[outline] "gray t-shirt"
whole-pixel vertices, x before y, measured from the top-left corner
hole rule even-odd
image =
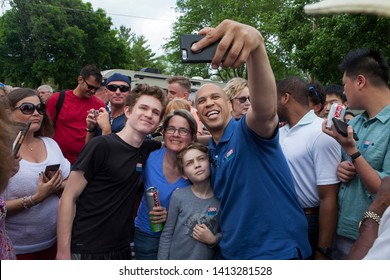
[[[172,195],[169,208],[168,217],[161,236],[159,246],[158,259],[171,259],[175,260],[196,259],[212,259],[216,248],[210,248],[210,246],[194,239],[192,235],[193,229],[197,224],[205,224],[218,238],[219,232],[220,201],[213,197],[207,199],[203,199],[196,197],[189,186],[184,188],[175,190]]]

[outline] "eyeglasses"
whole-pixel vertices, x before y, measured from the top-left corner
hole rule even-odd
[[[111,85],[107,85],[106,88],[112,92],[116,92],[119,87],[120,92],[128,92],[130,88],[131,87],[123,85],[119,85],[109,84]]]
[[[20,109],[21,112],[26,115],[32,115],[35,111],[35,110],[41,115],[43,115],[46,111],[46,105],[42,103],[35,105],[31,103],[23,103],[19,106],[14,108],[16,109]]]
[[[165,132],[168,134],[173,134],[177,131],[180,136],[186,136],[190,134],[191,132],[191,131],[185,128],[180,128],[176,129],[175,127],[170,126],[165,129]]]
[[[95,91],[99,89],[100,87],[101,86],[97,87],[96,87],[92,85],[90,85],[83,77],[83,79],[87,86],[89,90],[95,90]]]
[[[239,101],[239,103],[243,104],[248,100],[250,103],[250,97],[248,96],[249,97],[244,96],[243,97],[235,98],[233,98]]]

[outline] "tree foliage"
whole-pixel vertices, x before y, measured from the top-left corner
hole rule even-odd
[[[0,19],[0,80],[7,80],[17,85],[29,86],[34,88],[50,79],[60,88],[70,88],[74,86],[80,69],[87,64],[92,63],[96,65],[102,70],[116,68],[139,68],[156,64],[150,61],[154,55],[146,44],[146,39],[133,35],[127,38],[120,30],[112,29],[112,21],[101,8],[94,11],[90,3],[84,3],[80,0],[14,0],[10,2],[11,8]],[[142,56],[141,60],[138,55]]]
[[[314,79],[323,83],[339,83],[341,76],[337,67],[348,51],[355,48],[367,47],[376,49],[382,52],[386,57],[390,57],[390,19],[382,17],[344,14],[340,15],[311,17],[305,14],[303,10],[304,5],[310,2],[317,2],[317,0],[226,0],[177,0],[177,11],[180,15],[172,27],[172,35],[164,46],[171,66],[171,72],[194,76],[208,77],[210,73],[208,64],[189,65],[180,63],[179,52],[179,35],[195,33],[205,26],[215,27],[224,19],[232,19],[253,26],[259,30],[265,39],[268,54],[276,78],[281,79],[288,75],[298,75],[310,79]],[[241,68],[237,70],[220,70],[217,74],[221,80],[227,80],[234,76],[246,77],[245,68]]]
[[[390,58],[390,19],[382,17],[361,15],[353,15],[345,14],[329,16],[322,16],[312,17],[307,15],[302,11],[305,4],[316,1],[295,0],[293,1],[285,1],[279,12],[274,19],[277,23],[275,33],[279,40],[279,48],[288,55],[289,62],[304,73],[307,78],[317,80],[324,84],[331,83],[340,83],[341,79],[341,75],[338,69],[338,65],[349,51],[356,48],[369,48],[376,49],[383,53],[385,57]]]

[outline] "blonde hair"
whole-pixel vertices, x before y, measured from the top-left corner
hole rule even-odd
[[[238,94],[242,92],[242,90],[246,87],[248,87],[248,81],[244,79],[239,77],[236,77],[229,80],[224,89],[225,92],[227,96],[230,101],[234,99]]]
[[[181,98],[174,98],[173,100],[169,101],[166,107],[165,114],[163,118],[164,119],[172,112],[178,109],[182,109],[184,110],[191,111],[191,107],[189,102],[185,99]]]

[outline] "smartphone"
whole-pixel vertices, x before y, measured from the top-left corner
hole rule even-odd
[[[203,35],[187,34],[189,35],[180,35],[180,41],[181,61],[184,63],[207,63],[211,62],[213,58],[220,40],[217,41],[203,49],[197,52],[191,51],[191,46],[195,43],[201,40],[205,36]],[[222,61],[226,58],[226,53],[225,55]]]
[[[22,130],[20,130],[15,139],[13,143],[13,156],[16,157],[25,138],[29,130],[31,123],[31,121],[28,121],[24,126]]]
[[[52,164],[54,165],[50,165],[46,166],[44,173],[48,179],[51,179],[53,176],[55,172],[59,170],[60,164]]]
[[[348,134],[347,130],[348,124],[341,120],[334,117],[332,119],[334,126],[338,133],[346,137],[348,136]],[[355,132],[353,132],[353,137],[357,142],[359,139]]]

